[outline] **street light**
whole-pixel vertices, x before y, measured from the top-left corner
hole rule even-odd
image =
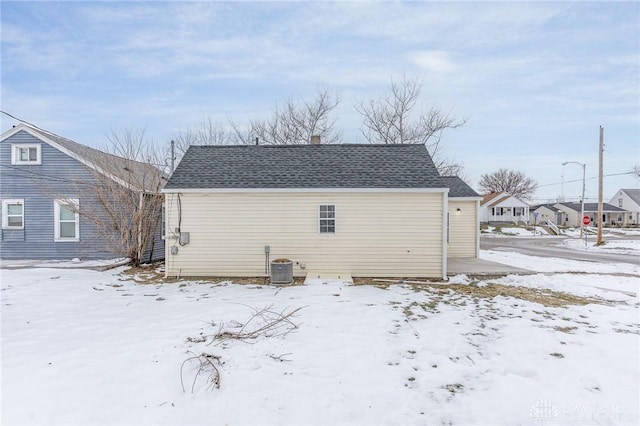
[[[584,225],[582,221],[582,219],[584,216],[585,189],[586,166],[586,164],[575,161],[567,161],[562,163],[563,167],[564,166],[571,163],[576,164],[582,166],[583,171],[582,186],[582,190],[581,211],[581,215],[580,222],[581,220],[580,234],[580,238],[582,238],[584,233]]]

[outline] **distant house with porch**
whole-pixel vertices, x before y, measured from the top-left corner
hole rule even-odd
[[[609,204],[627,211],[624,223],[627,225],[636,225],[640,224],[640,189],[621,189],[610,199]]]
[[[480,220],[482,223],[503,222],[516,222],[528,223],[529,215],[529,205],[520,199],[506,192],[500,192],[498,193],[491,193],[483,196],[480,205]]]
[[[557,203],[553,206],[565,213],[564,226],[580,226],[582,222],[581,210],[582,208],[581,203],[577,202],[567,203],[568,202]],[[628,212],[623,209],[607,203],[603,203],[603,224],[606,226],[615,226],[625,224],[625,217],[628,217]],[[590,217],[592,224],[596,224],[597,223],[596,219],[598,215],[598,203],[584,203],[584,215]]]

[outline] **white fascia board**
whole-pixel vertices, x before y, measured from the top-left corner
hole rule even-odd
[[[441,193],[448,194],[449,188],[185,188],[181,189],[162,189],[161,192],[166,193],[261,193]]]
[[[479,201],[483,198],[479,196],[467,197],[451,197],[451,195],[448,199],[448,201]]]

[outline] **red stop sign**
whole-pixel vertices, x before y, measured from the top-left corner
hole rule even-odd
[[[583,215],[582,221],[583,225],[589,225],[591,221],[591,220],[589,216],[585,215],[584,217]]]

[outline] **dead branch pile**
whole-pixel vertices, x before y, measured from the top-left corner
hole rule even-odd
[[[260,337],[278,337],[286,335],[299,327],[293,320],[302,307],[296,309],[277,311],[271,305],[263,308],[249,307],[253,312],[245,323],[233,320],[227,323],[222,322],[218,327],[218,331],[210,336],[194,338],[188,338],[187,341],[193,343],[203,343],[219,345],[234,340],[252,344]],[[195,363],[196,369],[191,386],[192,394],[199,376],[206,375],[209,390],[213,388],[219,389],[221,379],[220,368],[224,363],[219,356],[204,352],[199,355],[192,351],[188,351],[189,357],[183,361],[180,370],[180,376],[183,392],[186,392],[184,384],[184,368],[186,364]],[[284,358],[289,353],[278,356],[269,355],[273,359],[281,362],[290,360]]]
[[[302,307],[289,311],[285,310],[279,311],[275,311],[272,305],[262,308],[251,307],[253,313],[244,324],[234,321],[227,323],[221,323],[217,332],[213,337],[210,343],[219,344],[229,340],[238,340],[249,343],[261,336],[268,337],[274,337],[283,336],[298,328],[298,325],[291,321]]]

